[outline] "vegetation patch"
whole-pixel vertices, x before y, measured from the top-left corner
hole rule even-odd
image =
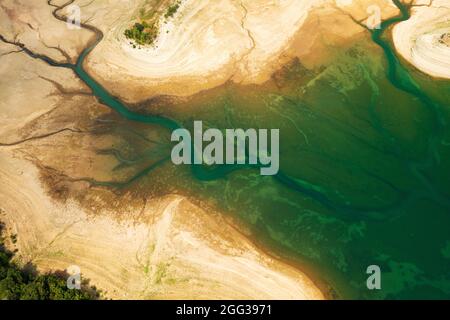
[[[442,34],[439,40],[440,43],[446,45],[450,47],[450,33],[445,33],[443,34]]]
[[[176,1],[174,4],[172,1],[168,1],[157,0],[151,1],[147,0],[143,7],[139,11],[138,18],[138,22],[134,23],[134,25],[124,31],[126,38],[130,40],[133,47],[140,46],[152,45],[158,36],[160,19],[163,15],[166,20],[174,16],[180,7],[182,1]],[[171,2],[173,4],[168,5]]]
[[[167,11],[165,15],[165,17],[166,19],[174,16],[176,12],[177,12],[179,8],[181,3],[180,2],[176,2],[176,3],[168,7]]]
[[[155,40],[158,34],[158,30],[154,25],[150,25],[144,21],[141,23],[136,23],[129,29],[125,30],[124,34],[126,38],[134,41],[140,45],[152,45]]]
[[[154,280],[155,284],[161,284],[163,279],[165,278],[167,274],[167,270],[170,264],[161,262],[157,266],[157,271],[156,269]]]
[[[95,288],[91,287],[87,288],[85,285],[81,290],[71,289],[68,288],[66,282],[67,275],[62,272],[56,273],[37,274],[34,269],[33,265],[28,264],[25,268],[21,268],[12,261],[14,254],[6,249],[4,245],[4,240],[2,233],[4,226],[0,222],[0,300],[89,300],[98,298]]]

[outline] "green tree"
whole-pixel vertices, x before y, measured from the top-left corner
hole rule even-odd
[[[21,269],[11,261],[13,254],[7,251],[3,244],[3,239],[1,236],[2,230],[2,226],[0,223],[0,299],[16,300],[20,299],[25,300],[82,300],[93,299],[97,297],[94,287],[89,290],[72,290],[67,287],[64,277],[51,273],[38,275],[34,275]]]

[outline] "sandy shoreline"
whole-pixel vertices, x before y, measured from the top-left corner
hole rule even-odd
[[[290,40],[302,25],[311,9],[327,1],[325,0],[289,0],[278,2],[263,0],[257,2],[224,0],[217,1],[185,0],[175,16],[167,21],[162,21],[159,36],[153,48],[134,48],[124,36],[123,32],[130,24],[132,16],[119,12],[113,12],[104,17],[99,17],[97,25],[105,32],[105,38],[87,60],[86,67],[103,83],[114,92],[130,101],[136,101],[145,96],[160,94],[191,95],[199,91],[218,86],[230,79],[240,83],[260,83],[268,79],[279,66],[278,58]],[[89,9],[94,10],[95,2]]]
[[[0,200],[2,212],[1,220],[5,221],[9,234],[17,234],[17,245],[10,244],[11,249],[18,249],[18,259],[23,263],[32,262],[42,271],[63,270],[75,264],[81,269],[82,275],[103,291],[106,298],[135,299],[324,299],[323,294],[304,274],[290,266],[272,258],[260,250],[216,214],[204,212],[184,198],[170,196],[144,210],[141,222],[129,221],[123,218],[127,211],[96,216],[88,215],[74,203],[57,204],[47,196],[39,182],[37,171],[32,164],[11,154],[12,150],[2,149],[0,160]],[[120,222],[114,219],[113,214],[123,217]]]
[[[450,34],[450,0],[438,0],[432,2],[431,6],[426,6],[430,1],[416,1],[415,4],[424,6],[413,8],[411,18],[396,25],[393,30],[393,40],[397,51],[409,62],[423,72],[432,76],[450,79],[450,43],[442,40],[446,34]]]

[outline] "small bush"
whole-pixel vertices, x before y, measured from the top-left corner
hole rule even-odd
[[[96,298],[98,294],[88,292],[84,290],[72,290],[67,287],[65,278],[58,275],[50,273],[47,274],[35,275],[20,268],[11,261],[13,254],[7,250],[3,245],[3,239],[2,235],[3,225],[0,223],[0,299],[16,300],[87,300]],[[92,289],[88,291],[94,291]]]
[[[178,2],[173,5],[171,7],[170,5],[165,15],[165,18],[169,18],[173,16],[178,10],[180,6],[180,3]]]
[[[156,28],[153,26],[148,25],[145,21],[141,23],[136,23],[129,29],[125,30],[124,34],[128,40],[129,39],[134,40],[137,44],[142,45],[148,45],[153,43],[156,38],[157,34]]]

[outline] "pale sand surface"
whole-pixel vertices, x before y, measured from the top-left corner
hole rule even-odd
[[[320,7],[314,8],[310,11],[307,18],[299,30],[289,42],[289,47],[283,53],[284,61],[297,57],[304,66],[309,69],[318,68],[325,66],[336,58],[336,48],[343,48],[353,46],[366,37],[370,36],[366,29],[352,20],[355,20],[366,26],[371,24],[369,8],[373,10],[376,6],[380,11],[380,18],[384,20],[396,15],[399,11],[391,1],[387,0],[337,0]],[[281,64],[283,60],[279,60]]]
[[[420,7],[412,8],[412,17],[407,21],[400,23],[394,27],[393,34],[393,38],[396,49],[405,59],[420,70],[432,76],[450,79],[450,42],[445,40],[445,35],[450,33],[450,0],[436,0],[429,6],[423,6],[431,1],[424,1],[416,2]]]
[[[398,10],[389,0],[357,0],[349,1],[319,0],[284,0],[280,1],[264,0],[253,1],[247,0],[185,0],[173,18],[167,19],[161,18],[161,26],[159,35],[153,47],[134,48],[124,36],[124,31],[136,20],[137,12],[142,5],[142,1],[128,2],[110,0],[106,2],[116,9],[103,13],[97,9],[104,1],[97,2],[83,8],[84,17],[93,17],[89,20],[105,33],[105,38],[87,60],[86,67],[99,81],[115,94],[130,102],[136,102],[145,97],[168,94],[186,96],[220,85],[229,80],[243,84],[260,84],[269,79],[273,73],[294,57],[300,56],[312,45],[312,37],[326,43],[341,39],[339,45],[365,30],[345,16],[345,12],[362,21],[371,15],[367,11],[370,6],[379,6],[382,19],[396,14]],[[315,49],[316,60],[333,51],[328,47]],[[318,29],[332,35],[333,39],[324,39]],[[311,14],[315,21],[306,23]],[[344,12],[336,11],[337,6]]]
[[[310,9],[325,2],[321,0],[285,0],[281,1],[263,0],[256,1],[244,0],[184,0],[176,15],[166,23],[162,22],[159,36],[154,47],[141,49],[133,47],[123,35],[124,30],[130,26],[135,11],[140,5],[139,1],[127,4],[117,1],[110,5],[124,9],[111,12],[104,16],[96,15],[91,21],[106,33],[106,37],[89,58],[87,65],[94,75],[116,93],[134,101],[143,95],[164,94],[187,95],[222,84],[229,79],[244,83],[265,81],[279,65],[277,58],[288,45],[289,40],[299,29],[305,20]],[[94,3],[85,10],[95,10]],[[126,88],[131,85],[134,89]]]
[[[383,18],[392,15],[397,9],[387,0],[355,0],[351,1],[315,0],[284,0],[280,1],[264,0],[253,1],[247,0],[183,0],[180,8],[172,19],[161,17],[160,30],[155,46],[146,48],[134,48],[122,33],[137,20],[138,12],[145,1],[109,0],[92,1],[78,0],[74,3],[81,7],[81,18],[103,31],[105,37],[85,62],[87,70],[114,94],[132,103],[156,95],[172,94],[185,96],[220,85],[229,80],[244,84],[264,82],[286,62],[310,48],[314,37],[326,43],[318,29],[325,30],[337,39],[351,39],[353,34],[365,31],[334,8],[338,7],[360,20],[368,16],[367,9],[369,5],[378,5],[381,9]],[[9,0],[4,2],[4,18],[1,23],[8,32],[10,37],[14,36],[34,49],[60,60],[64,58],[54,47],[59,46],[73,58],[93,34],[85,30],[69,30],[64,23],[53,18],[45,0],[32,3],[21,0],[16,6]],[[313,48],[320,60],[328,52],[333,52],[328,48]],[[305,24],[311,14],[318,19],[313,23]]]
[[[18,140],[22,137],[18,132],[29,123],[50,112],[64,99],[67,106],[71,104],[71,95],[61,96],[56,95],[53,93],[58,92],[53,84],[46,79],[52,80],[64,84],[65,89],[76,91],[85,92],[89,92],[87,88],[77,79],[73,75],[71,71],[64,69],[50,67],[46,63],[34,60],[23,54],[16,54],[17,48],[13,46],[0,43],[0,55],[5,54],[1,57],[0,70],[0,141],[3,143],[9,143]],[[34,128],[34,133],[39,134],[37,128]]]
[[[52,14],[53,7],[47,5],[47,0],[2,0],[0,3],[0,29],[2,34],[11,40],[14,39],[23,43],[26,43],[27,47],[40,53],[47,55],[56,60],[63,62],[67,58],[57,49],[63,49],[66,54],[72,59],[78,55],[85,44],[92,37],[92,33],[83,29],[68,29],[64,23],[54,18]],[[68,2],[67,1],[53,1],[54,4],[60,4]]]
[[[90,279],[90,283],[102,289],[108,298],[140,299],[144,298],[209,299],[323,299],[322,293],[305,275],[296,269],[272,258],[258,249],[217,214],[205,212],[181,197],[171,196],[149,205],[141,214],[140,223],[122,218],[131,213],[127,209],[98,216],[88,215],[73,202],[62,204],[53,202],[45,193],[40,183],[33,165],[12,155],[13,151],[2,149],[0,159],[0,187],[1,219],[6,222],[9,234],[17,234],[18,260],[23,263],[30,262],[35,263],[41,271],[52,270],[63,270],[74,264],[80,268],[83,276]],[[114,214],[122,217],[120,222],[114,219]]]

